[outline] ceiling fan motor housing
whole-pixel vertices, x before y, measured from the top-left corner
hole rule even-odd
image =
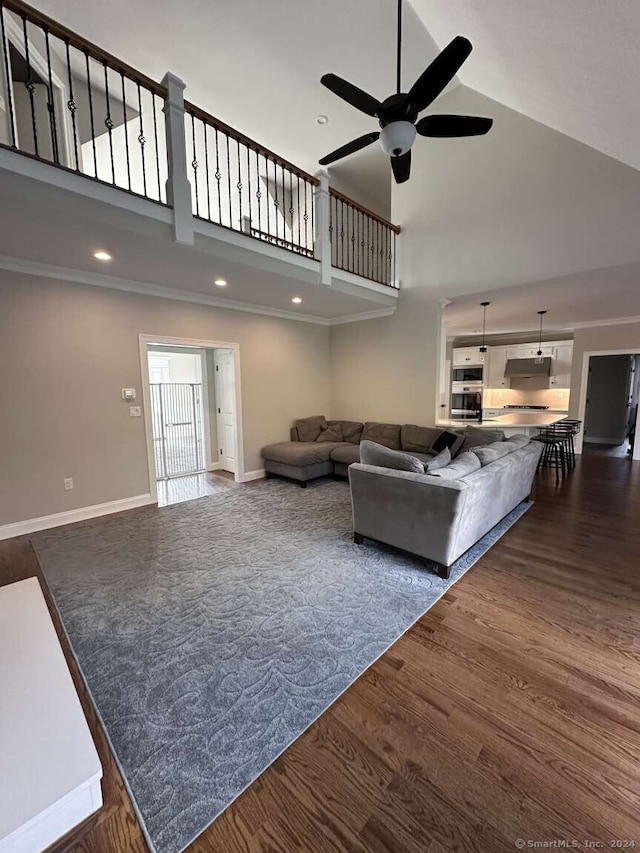
[[[398,157],[407,153],[411,148],[416,136],[416,130],[415,125],[407,121],[395,121],[382,128],[379,140],[382,148],[386,154],[392,157]]]

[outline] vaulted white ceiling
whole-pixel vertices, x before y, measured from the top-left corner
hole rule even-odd
[[[640,79],[640,52],[637,45],[640,32],[640,4],[635,0],[410,0],[425,26],[441,48],[459,33],[467,36],[475,46],[471,59],[462,67],[459,76],[462,83],[495,100],[632,166],[640,169],[640,112],[638,108],[638,83]]]

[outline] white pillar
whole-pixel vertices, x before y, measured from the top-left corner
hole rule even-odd
[[[167,98],[164,106],[166,143],[168,166],[168,179],[166,185],[168,203],[173,206],[174,230],[174,240],[179,243],[192,245],[194,241],[191,188],[188,177],[185,136],[184,109],[184,95],[185,83],[179,78],[168,71],[161,82],[167,89]]]
[[[321,283],[327,286],[331,286],[331,235],[329,230],[330,218],[329,171],[321,170],[314,175],[320,182],[318,186],[314,187],[314,220],[315,224],[314,245],[314,255],[320,262],[320,269]]]

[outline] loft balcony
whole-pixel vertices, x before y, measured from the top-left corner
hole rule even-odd
[[[398,227],[330,187],[330,175],[325,170],[313,176],[184,99],[185,84],[170,72],[158,83],[18,0],[0,0],[0,190],[7,200],[0,213],[0,267],[19,273],[57,277],[234,308],[272,312],[326,324],[394,313],[399,293],[396,265]],[[102,245],[113,249],[114,261],[107,270],[96,263],[91,250]],[[226,278],[234,286],[226,289],[211,287],[214,276]],[[292,295],[302,297],[300,310],[291,308]]]

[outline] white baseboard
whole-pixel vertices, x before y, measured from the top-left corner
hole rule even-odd
[[[6,539],[101,516],[156,503],[149,493],[131,497],[36,518],[29,519],[0,526],[0,540]]]
[[[263,478],[267,475],[265,469],[259,469],[257,470],[245,472],[241,479],[241,482],[247,482]]]
[[[584,436],[583,441],[584,443],[599,444],[617,445],[618,446],[624,444],[625,439],[601,437]]]
[[[222,466],[222,462],[215,462],[208,465],[206,470],[209,472],[220,470]]]

